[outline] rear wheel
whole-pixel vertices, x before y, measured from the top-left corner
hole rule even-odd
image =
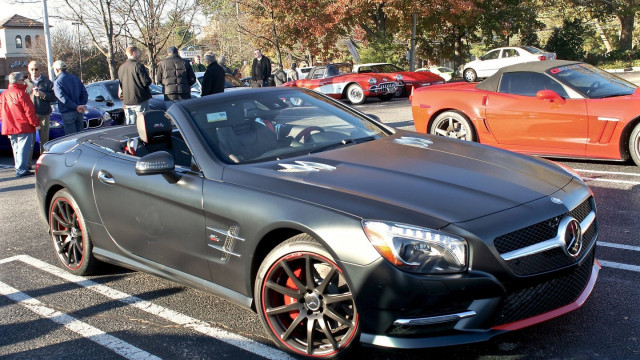
[[[468,68],[470,69],[465,69],[463,75],[464,79],[468,82],[475,82],[477,79],[477,75],[474,69]]]
[[[362,89],[360,85],[354,83],[348,86],[346,95],[349,102],[355,105],[364,103],[366,99],[366,98]]]
[[[429,132],[431,134],[448,137],[469,141],[476,141],[475,133],[469,120],[463,115],[454,111],[446,111],[436,117],[431,126]]]
[[[629,148],[631,156],[634,162],[638,166],[640,166],[640,123],[635,126],[635,127],[631,134],[629,141]]]
[[[342,270],[333,260],[330,254],[317,242],[307,234],[301,234],[292,238],[281,244],[269,253],[260,267],[255,284],[254,295],[261,321],[274,342],[283,349],[312,358],[331,358],[342,357],[357,343],[359,328],[358,317],[352,292]]]
[[[49,210],[49,222],[54,248],[58,258],[62,265],[70,272],[77,275],[87,275],[95,271],[96,261],[92,253],[92,246],[84,219],[76,201],[66,189],[57,192],[53,198]]]

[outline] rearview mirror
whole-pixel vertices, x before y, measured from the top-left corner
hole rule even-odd
[[[560,105],[565,104],[566,100],[554,91],[550,90],[542,90],[538,92],[537,91],[536,97],[541,100],[547,100],[551,102],[552,103],[556,103]]]

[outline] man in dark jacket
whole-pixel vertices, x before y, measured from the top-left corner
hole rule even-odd
[[[65,134],[70,134],[84,130],[84,118],[83,114],[88,110],[86,106],[88,99],[88,95],[85,87],[80,79],[66,71],[67,66],[64,61],[59,60],[54,62],[53,66],[56,77],[54,84],[54,91],[58,101],[58,108],[61,113],[62,117]]]
[[[54,87],[53,82],[43,75],[41,75],[40,66],[36,61],[31,61],[28,65],[29,77],[25,78],[25,83],[27,86],[26,91],[30,96],[35,108],[36,114],[40,124],[39,127],[40,145],[45,144],[49,139],[50,115],[52,111],[51,104],[57,100],[53,88]]]
[[[9,84],[8,89],[0,94],[0,116],[2,120],[1,134],[9,136],[13,152],[16,173],[16,177],[20,177],[32,175],[32,171],[29,171],[34,141],[35,143],[35,132],[39,124],[34,106],[29,96],[26,92],[26,87],[23,74],[19,72],[14,72],[9,75]]]
[[[167,49],[168,57],[161,61],[158,65],[156,77],[156,84],[163,86],[164,99],[167,104],[167,109],[173,102],[191,98],[191,87],[196,81],[196,76],[188,62],[179,56],[177,48],[172,46]]]
[[[201,96],[204,96],[224,92],[225,78],[225,73],[222,67],[217,63],[215,59],[215,55],[211,54],[208,54],[204,56],[207,67],[202,82]]]
[[[223,55],[221,55],[218,61],[218,63],[223,69],[226,74],[229,74],[233,76],[236,76],[238,72],[238,69],[233,70],[227,66],[226,65],[226,57]]]
[[[152,96],[149,86],[152,82],[145,66],[138,62],[140,56],[140,52],[138,48],[134,46],[130,46],[125,50],[128,58],[118,69],[118,76],[120,80],[120,90],[122,97],[126,118],[125,123],[129,125],[135,124],[138,114],[142,113],[149,110],[149,100]]]
[[[272,71],[270,59],[262,54],[260,49],[256,49],[254,52],[255,57],[252,64],[251,71],[252,86],[259,87],[264,87],[268,86],[269,77],[271,76],[271,71]]]

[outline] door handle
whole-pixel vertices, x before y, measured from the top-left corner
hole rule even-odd
[[[109,173],[104,170],[100,170],[98,173],[98,177],[100,181],[106,184],[115,184],[115,180]]]

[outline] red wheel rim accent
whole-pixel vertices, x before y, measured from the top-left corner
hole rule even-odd
[[[61,197],[56,199],[52,205],[49,216],[50,227],[55,249],[60,260],[69,270],[77,270],[82,266],[84,259],[85,238],[83,229],[81,225],[81,220],[79,215],[69,200]]]

